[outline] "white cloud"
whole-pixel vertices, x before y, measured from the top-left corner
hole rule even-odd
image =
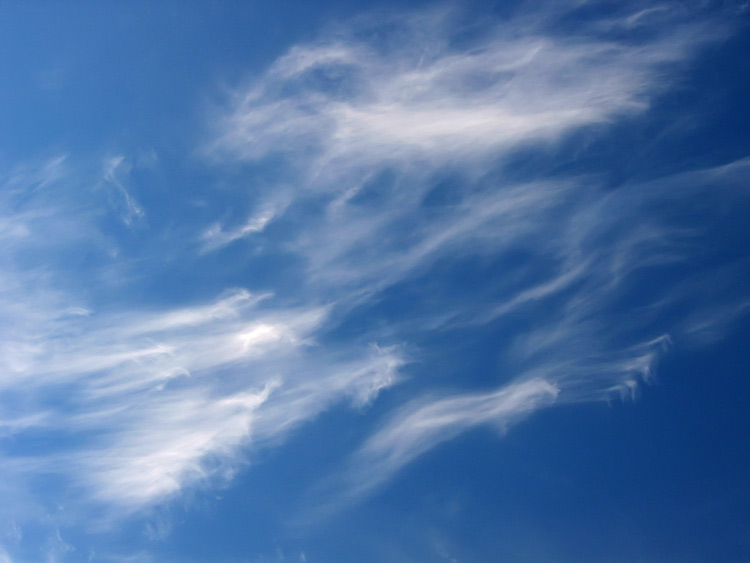
[[[395,383],[401,362],[395,349],[337,353],[316,346],[312,337],[326,319],[325,309],[271,311],[259,308],[259,300],[242,290],[209,305],[158,313],[73,317],[56,326],[37,326],[46,335],[27,342],[25,363],[6,364],[5,392],[23,391],[41,403],[21,407],[19,416],[3,425],[22,440],[25,432],[35,431],[77,442],[75,449],[38,460],[38,471],[58,473],[89,493],[91,499],[130,510],[148,507],[200,481],[226,481],[241,457],[240,446],[283,439],[288,432],[337,401],[348,398],[356,407],[370,403],[380,390]],[[51,404],[49,393],[65,388],[62,404]],[[11,349],[17,344],[8,338],[4,344]]]
[[[112,194],[111,205],[120,213],[122,220],[126,225],[130,226],[136,221],[144,217],[144,212],[142,208],[127,188],[123,177],[130,172],[131,166],[124,156],[120,155],[116,155],[104,159],[103,166],[103,178],[105,185],[114,188]]]
[[[484,393],[468,393],[426,400],[416,400],[400,409],[384,426],[373,434],[353,457],[351,473],[347,477],[350,482],[350,493],[359,494],[388,479],[400,468],[432,448],[470,429],[483,425],[491,424],[500,429],[540,408],[554,403],[559,391],[557,387],[541,379],[531,379],[510,384],[495,391]]]
[[[35,175],[25,170],[26,192],[19,172],[12,181],[21,206],[10,195],[0,202],[0,223],[11,226],[0,233],[0,258],[6,266],[0,276],[0,315],[4,321],[0,330],[0,397],[3,407],[0,436],[20,444],[39,435],[56,446],[29,454],[4,454],[0,459],[11,495],[1,517],[26,519],[37,513],[27,481],[51,475],[60,480],[57,501],[66,505],[74,494],[78,512],[97,504],[115,516],[151,507],[201,483],[226,483],[238,466],[245,464],[253,447],[280,442],[294,429],[337,402],[347,402],[360,409],[372,402],[381,390],[395,383],[403,361],[397,348],[320,346],[315,339],[330,321],[331,307],[307,301],[279,304],[270,293],[252,293],[243,289],[228,290],[218,298],[190,306],[149,308],[140,305],[92,307],[77,289],[85,276],[95,279],[100,275],[97,262],[70,281],[55,275],[66,267],[53,261],[29,267],[24,260],[29,247],[40,253],[97,248],[98,238],[79,235],[96,232],[95,217],[68,192],[68,200],[48,198],[44,189],[58,191],[69,187],[66,174],[46,172],[46,188],[34,191]],[[40,209],[55,220],[41,223],[35,219]],[[16,226],[22,223],[30,225],[20,237]]]
[[[713,34],[680,24],[638,43],[604,38],[593,23],[591,28],[566,35],[544,28],[549,19],[560,14],[547,5],[545,14],[525,14],[480,28],[470,41],[456,38],[457,9],[373,17],[331,30],[323,40],[291,48],[248,88],[239,92],[207,151],[219,162],[229,159],[257,162],[269,155],[283,155],[296,189],[291,191],[289,207],[328,198],[328,214],[306,217],[305,229],[286,243],[307,262],[311,279],[330,285],[358,286],[365,293],[385,287],[440,258],[447,250],[473,245],[473,252],[497,253],[497,245],[508,246],[508,240],[534,236],[546,210],[557,210],[584,192],[576,182],[538,181],[523,185],[475,185],[476,180],[518,149],[549,146],[570,132],[648,110],[650,97],[662,90],[665,64],[680,62]],[[428,210],[423,205],[433,189],[435,172],[459,170],[458,182],[472,186],[458,189],[454,205]],[[244,236],[248,226],[266,225],[256,218],[234,231],[214,224],[204,235],[212,250]],[[372,191],[381,198],[379,205],[360,204],[357,200]],[[383,174],[393,175],[392,186],[383,186]]]
[[[371,19],[368,23],[340,29],[320,43],[294,47],[236,101],[212,150],[252,160],[277,152],[292,154],[317,170],[327,181],[332,174],[343,176],[342,167],[351,172],[371,165],[461,162],[496,156],[497,152],[530,143],[553,141],[572,129],[610,121],[614,117],[644,110],[654,90],[659,66],[682,59],[696,42],[695,35],[674,33],[640,45],[589,35],[556,35],[543,28],[546,20],[538,15],[536,26],[519,18],[499,22],[491,29],[482,29],[470,43],[457,47],[451,22],[456,21],[455,9]],[[394,41],[380,44],[378,30],[387,28]]]
[[[509,19],[475,27],[471,37],[456,35],[456,10],[440,10],[364,20],[334,29],[319,41],[293,47],[249,87],[238,92],[207,152],[219,163],[229,159],[262,164],[267,157],[282,158],[296,186],[288,212],[325,202],[324,211],[305,215],[305,229],[291,230],[278,243],[306,262],[308,290],[335,296],[339,310],[356,310],[381,296],[384,289],[422,279],[425,303],[415,316],[390,318],[392,332],[459,331],[471,327],[514,326],[498,345],[508,370],[486,376],[496,388],[474,393],[441,394],[430,402],[417,398],[372,436],[351,459],[342,494],[355,497],[382,482],[424,451],[475,426],[524,414],[549,404],[636,397],[639,384],[652,378],[655,365],[672,340],[670,333],[684,334],[678,323],[665,322],[671,312],[662,295],[637,296],[636,281],[651,274],[660,292],[670,294],[669,284],[657,280],[659,268],[689,260],[703,221],[679,215],[686,201],[700,202],[697,215],[720,213],[715,199],[744,197],[736,190],[748,178],[744,160],[723,167],[605,190],[598,178],[541,174],[525,182],[509,180],[503,165],[520,150],[549,152],[570,133],[604,131],[609,123],[649,111],[651,99],[670,86],[675,67],[718,36],[716,27],[694,25],[665,6],[587,23],[563,34],[553,21],[566,10],[543,5],[541,14],[522,11]],[[427,299],[445,270],[474,257],[510,265],[473,296],[437,292],[442,298]],[[448,201],[429,206],[441,176],[451,178]],[[694,284],[680,302],[694,308],[707,299]],[[623,30],[637,27],[641,36],[631,40]],[[518,329],[518,318],[533,319],[533,325]],[[504,257],[523,255],[520,265]],[[656,17],[663,26],[648,26]]]
[[[195,390],[171,393],[163,397],[143,397],[137,406],[128,404],[128,413],[107,413],[96,417],[97,423],[116,429],[115,435],[105,438],[113,443],[97,447],[87,456],[85,452],[78,452],[76,456],[85,476],[85,484],[93,487],[97,499],[129,507],[139,508],[177,493],[187,484],[211,477],[213,472],[229,470],[226,466],[213,467],[211,462],[232,460],[237,447],[251,437],[253,415],[269,397],[271,385],[255,393],[247,392],[221,397],[213,397]]]
[[[436,11],[344,26],[324,40],[291,48],[229,107],[208,150],[216,165],[238,160],[251,168],[270,156],[282,158],[283,179],[234,191],[251,211],[239,225],[223,220],[160,230],[155,243],[131,249],[129,259],[103,250],[119,246],[96,228],[101,209],[81,195],[60,201],[44,191],[66,183],[71,164],[62,158],[10,174],[0,208],[0,378],[0,437],[42,435],[56,444],[54,451],[0,458],[9,480],[23,491],[24,475],[55,475],[69,487],[60,495],[127,513],[165,502],[201,483],[224,483],[252,457],[253,449],[280,443],[296,428],[340,401],[362,409],[399,380],[409,354],[400,344],[417,334],[424,343],[431,331],[458,332],[482,326],[495,334],[503,368],[483,377],[483,388],[471,388],[465,372],[455,367],[454,392],[432,390],[433,381],[422,377],[414,386],[433,393],[409,398],[353,455],[346,469],[342,498],[367,492],[432,447],[481,425],[505,426],[547,405],[633,396],[639,383],[649,379],[675,328],[683,325],[665,314],[674,303],[705,302],[710,319],[683,323],[690,328],[721,321],[698,286],[687,284],[681,297],[669,299],[671,285],[658,281],[659,294],[640,295],[631,281],[667,263],[688,259],[701,223],[679,216],[679,207],[698,200],[701,213],[718,214],[716,200],[741,202],[748,175],[747,159],[729,166],[608,190],[595,178],[544,174],[513,181],[504,164],[518,149],[545,151],[571,133],[646,111],[652,94],[668,86],[668,63],[683,61],[706,37],[679,25],[633,42],[604,39],[596,26],[564,37],[522,17],[486,26],[469,40],[453,34],[450,12]],[[295,263],[276,293],[227,288],[226,273],[255,272],[252,260],[206,273],[232,242],[252,244],[262,238],[266,254]],[[123,220],[130,225],[146,214],[125,182],[129,159],[118,156],[104,160],[104,181]],[[367,311],[398,285],[414,287],[413,295],[373,321]],[[476,287],[445,280],[446,274],[477,264],[483,282]],[[157,285],[175,302],[156,307],[143,297]],[[362,314],[362,334],[330,334]],[[171,291],[176,279],[206,296],[202,299]],[[102,251],[93,264],[66,261],[85,252]],[[441,360],[440,350],[422,350],[423,358]],[[121,285],[99,283],[109,275]],[[192,286],[191,273],[206,275]],[[132,277],[119,276],[125,262]],[[651,16],[635,14],[632,24]]]
[[[246,222],[238,227],[227,229],[218,222],[203,232],[201,236],[204,252],[218,249],[238,240],[263,232],[272,221],[282,215],[290,202],[283,193],[274,195],[272,200],[264,203]]]

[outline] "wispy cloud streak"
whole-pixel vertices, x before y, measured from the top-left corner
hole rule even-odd
[[[354,471],[347,475],[349,494],[359,495],[392,477],[397,470],[437,445],[447,441],[472,428],[490,424],[499,429],[505,429],[513,422],[532,413],[539,408],[553,404],[559,392],[557,387],[542,379],[533,379],[511,384],[494,392],[456,395],[432,400],[421,399],[406,406],[368,440],[356,454],[352,462]]]
[[[305,230],[289,229],[275,242],[294,251],[307,266],[307,283],[317,294],[337,296],[337,305],[347,311],[365,310],[389,288],[415,288],[409,316],[390,317],[391,331],[407,335],[434,330],[458,333],[478,327],[504,335],[497,347],[505,368],[482,378],[495,388],[413,399],[351,457],[343,487],[355,497],[381,483],[429,448],[476,426],[524,414],[551,403],[607,400],[635,396],[640,383],[650,380],[658,360],[670,344],[688,336],[674,312],[694,308],[717,312],[696,281],[686,281],[679,297],[660,272],[687,270],[707,225],[722,210],[721,198],[746,206],[746,161],[717,168],[606,189],[599,178],[540,172],[515,181],[508,165],[522,150],[535,154],[556,149],[572,133],[604,134],[611,123],[648,112],[653,98],[668,88],[679,66],[703,45],[718,39],[720,26],[694,20],[668,5],[587,21],[564,32],[556,23],[567,11],[541,3],[540,11],[524,6],[506,20],[475,26],[470,37],[459,34],[459,11],[437,10],[361,21],[332,30],[320,41],[292,48],[250,86],[240,91],[207,152],[219,163],[226,159],[262,164],[268,158],[282,158],[297,188],[287,214],[306,208]],[[498,264],[471,299],[444,277],[447,270],[480,261]],[[642,295],[639,284],[654,283],[655,294]],[[525,317],[535,325],[517,327]]]
[[[215,216],[170,230],[133,198],[123,179],[128,160],[120,156],[106,160],[92,186],[107,185],[123,221],[131,225],[148,211],[157,244],[132,243],[128,259],[104,251],[116,236],[97,228],[103,208],[72,187],[65,158],[10,174],[0,200],[0,384],[0,439],[4,448],[0,461],[15,482],[52,475],[66,484],[61,503],[72,498],[127,514],[162,503],[201,483],[226,483],[256,448],[277,443],[333,405],[346,402],[361,410],[401,378],[415,340],[424,344],[413,356],[449,366],[454,379],[435,382],[415,368],[412,391],[348,459],[338,484],[343,502],[371,491],[433,447],[481,426],[506,426],[548,405],[634,397],[669,345],[715,328],[745,311],[747,299],[728,290],[720,299],[704,288],[748,270],[740,259],[720,271],[691,263],[712,223],[747,209],[748,160],[609,188],[594,175],[565,175],[547,168],[519,175],[510,164],[523,150],[538,156],[565,144],[572,133],[605,134],[610,123],[648,112],[652,96],[668,87],[675,67],[716,34],[706,27],[675,20],[672,26],[649,27],[649,21],[669,19],[669,11],[631,13],[564,32],[549,23],[560,14],[545,6],[544,13],[520,14],[459,33],[451,11],[439,10],[344,24],[318,42],[293,47],[247,88],[240,89],[205,149],[216,176],[223,178],[225,162],[264,172],[263,181],[234,188],[247,219],[227,224],[228,210],[206,205]],[[430,345],[430,336],[460,337],[478,329],[493,337],[495,373],[472,373],[464,360]],[[132,293],[99,283],[106,271],[125,265],[132,271]],[[174,302],[157,306],[144,296],[156,286]],[[64,201],[48,195],[50,186],[78,194]],[[607,34],[613,29],[639,29],[637,37]],[[203,296],[173,291],[177,280]],[[32,447],[40,439],[55,446],[41,452]],[[263,284],[266,278],[281,282],[278,291]],[[174,226],[182,218],[161,208]]]
[[[338,352],[317,347],[313,336],[327,317],[323,309],[273,311],[256,307],[258,300],[243,290],[207,306],[160,313],[132,314],[121,317],[78,316],[52,327],[43,324],[35,328],[52,332],[51,339],[39,338],[21,344],[6,338],[6,347],[25,347],[25,363],[5,363],[5,376],[0,391],[11,397],[23,391],[27,399],[17,415],[2,425],[18,441],[40,434],[59,441],[62,451],[34,463],[41,472],[61,472],[89,492],[92,499],[132,509],[153,505],[195,482],[227,477],[242,457],[238,448],[251,442],[273,442],[335,402],[346,398],[358,407],[369,403],[381,389],[394,383],[402,361],[394,351],[382,349]],[[70,452],[64,444],[72,441]]]
[[[608,122],[619,116],[645,110],[658,85],[654,83],[664,65],[680,61],[707,36],[685,26],[672,33],[654,33],[646,43],[618,41],[589,29],[563,35],[544,28],[554,13],[501,21],[491,28],[476,28],[476,38],[458,43],[456,21],[460,16],[455,9],[376,18],[334,30],[323,42],[291,48],[255,85],[240,94],[212,149],[247,159],[257,159],[280,151],[315,166],[323,181],[348,169],[387,164],[467,162],[528,143],[552,141],[574,128]]]
[[[101,310],[85,305],[86,297],[74,291],[76,284],[54,276],[61,267],[53,260],[29,265],[23,261],[28,248],[64,253],[81,248],[96,248],[100,238],[81,235],[96,233],[96,215],[73,199],[69,205],[49,198],[44,189],[59,190],[72,180],[58,169],[35,194],[34,174],[26,174],[26,186],[18,174],[14,180],[19,197],[8,196],[0,206],[0,218],[7,227],[2,233],[0,258],[5,265],[0,288],[1,346],[0,367],[0,440],[4,449],[0,461],[9,484],[22,491],[26,481],[51,477],[66,484],[58,490],[57,502],[66,504],[74,493],[80,503],[103,506],[113,514],[129,513],[154,506],[199,483],[226,483],[237,468],[248,462],[247,448],[282,441],[288,433],[336,403],[348,402],[359,410],[371,403],[381,390],[395,384],[404,361],[398,349],[364,345],[351,347],[321,346],[316,338],[330,321],[331,307],[314,303],[274,304],[274,295],[232,288],[211,301],[180,307],[111,307]],[[40,440],[55,446],[41,451],[25,446]],[[23,518],[17,505],[10,502],[8,516]],[[37,221],[38,214],[54,216],[54,221]],[[90,272],[94,280],[100,267],[95,261]],[[33,513],[34,500],[26,499],[23,504]]]

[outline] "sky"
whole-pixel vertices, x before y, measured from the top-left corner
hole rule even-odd
[[[178,2],[0,2],[0,454],[0,562],[585,562],[750,561],[750,348],[750,3],[736,1],[390,1]]]

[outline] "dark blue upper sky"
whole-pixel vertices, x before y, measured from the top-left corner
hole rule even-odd
[[[750,6],[745,2],[539,2],[248,2],[20,3],[0,5],[0,377],[0,563],[50,561],[239,562],[750,561],[749,417],[750,207]]]

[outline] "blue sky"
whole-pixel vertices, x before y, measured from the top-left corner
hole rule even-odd
[[[0,451],[0,562],[233,562],[736,561],[750,559],[749,417],[750,209],[750,6],[745,2],[576,2],[261,2],[7,3],[0,6]]]

